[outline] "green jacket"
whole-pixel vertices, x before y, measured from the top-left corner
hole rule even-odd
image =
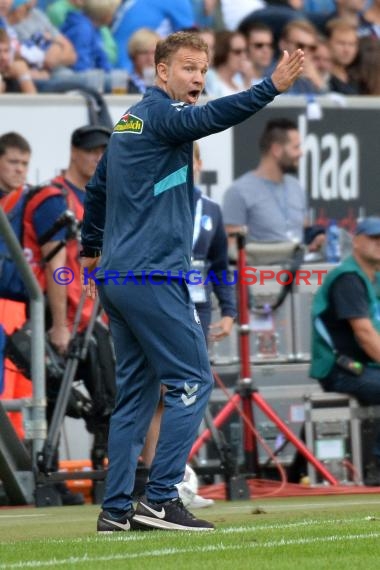
[[[332,285],[339,276],[346,273],[356,273],[363,281],[367,290],[371,321],[375,329],[380,333],[380,317],[375,287],[368,277],[363,271],[351,255],[330,272],[326,276],[321,286],[318,290],[315,296],[312,307],[312,358],[310,372],[310,376],[318,379],[322,379],[328,376],[332,369],[336,358],[333,348],[322,335],[317,328],[316,323],[327,309],[329,302],[329,292]]]

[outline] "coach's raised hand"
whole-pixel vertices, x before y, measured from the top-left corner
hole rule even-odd
[[[303,72],[304,54],[302,50],[298,49],[290,55],[285,49],[283,56],[272,74],[271,78],[275,86],[279,92],[283,92],[290,88],[296,80]]]

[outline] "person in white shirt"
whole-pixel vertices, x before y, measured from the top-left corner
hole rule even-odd
[[[211,97],[221,97],[240,92],[246,88],[244,83],[243,74],[247,69],[249,65],[247,54],[247,44],[244,36],[238,32],[222,31],[216,33],[216,37],[214,57],[214,65],[206,77],[206,93]]]

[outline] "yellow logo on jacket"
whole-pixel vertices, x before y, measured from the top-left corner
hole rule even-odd
[[[121,117],[121,118],[114,128],[114,132],[126,132],[138,134],[141,134],[143,130],[144,121],[132,114],[127,113]]]

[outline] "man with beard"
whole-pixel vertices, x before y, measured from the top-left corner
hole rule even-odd
[[[310,251],[317,251],[325,238],[321,230],[309,227],[307,216],[307,198],[304,190],[295,176],[302,153],[300,136],[296,123],[286,118],[278,118],[269,121],[266,125],[259,141],[261,157],[257,168],[242,175],[228,188],[224,197],[223,212],[227,233],[233,233],[243,226],[248,226],[248,240],[264,242],[290,242],[307,243]]]

